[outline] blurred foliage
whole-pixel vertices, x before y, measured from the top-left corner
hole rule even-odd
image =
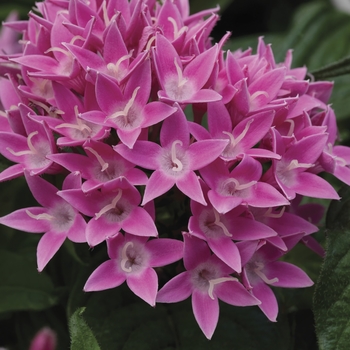
[[[320,350],[329,350],[346,349],[350,341],[349,312],[350,314],[350,278],[349,274],[350,264],[350,220],[349,216],[350,206],[350,187],[345,187],[340,191],[341,201],[333,202],[329,209],[327,217],[327,253],[318,281],[314,299],[314,310]]]

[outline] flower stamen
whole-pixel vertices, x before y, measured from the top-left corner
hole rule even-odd
[[[214,286],[220,283],[226,282],[229,281],[238,281],[238,279],[233,277],[222,277],[220,278],[209,280],[209,284],[208,293],[209,297],[213,300],[215,299],[213,294]]]
[[[95,220],[99,219],[101,216],[110,210],[114,209],[116,206],[118,202],[121,198],[122,196],[122,192],[124,192],[120,189],[118,189],[117,196],[113,199],[111,203],[102,208],[98,213],[95,213]]]
[[[97,159],[99,163],[101,166],[101,172],[105,171],[109,166],[109,163],[105,162],[103,159],[94,149],[89,147],[85,147],[85,149],[89,150]]]
[[[92,131],[93,130],[78,117],[79,114],[78,107],[76,104],[74,108],[76,119],[77,124],[65,123],[60,124],[56,126],[56,129],[63,128],[70,128],[78,130],[82,132],[86,137],[90,135],[91,135]]]
[[[177,158],[176,151],[176,146],[178,143],[181,147],[183,144],[180,140],[176,140],[172,143],[171,150],[171,159],[173,166],[172,170],[178,172],[182,171],[183,167],[183,165],[181,161]]]
[[[254,119],[251,119],[246,125],[243,131],[235,138],[232,133],[225,131],[221,132],[224,134],[228,136],[230,140],[230,142],[229,146],[234,147],[245,137],[248,131],[251,124],[253,123]]]
[[[173,25],[174,31],[174,40],[178,38],[180,36],[185,32],[189,29],[188,28],[187,26],[183,26],[179,31],[178,26],[174,18],[170,17],[168,17],[167,20]]]
[[[132,266],[126,267],[126,265],[129,261],[129,257],[127,255],[127,250],[129,247],[133,247],[133,242],[128,241],[124,246],[121,253],[122,257],[121,262],[120,262],[122,270],[129,273],[130,272],[132,272]]]
[[[107,68],[112,74],[114,76],[117,78],[119,78],[120,74],[119,68],[120,70],[120,64],[124,61],[130,59],[132,56],[133,50],[131,50],[130,53],[119,58],[119,59],[115,64],[111,63],[109,63],[107,64]]]
[[[278,282],[279,280],[277,277],[272,279],[268,279],[266,275],[262,272],[262,270],[264,267],[265,266],[264,263],[256,261],[255,263],[256,267],[255,269],[254,267],[254,272],[267,284],[272,284]]]
[[[183,86],[187,83],[188,79],[184,78],[183,76],[183,72],[178,63],[175,57],[174,62],[176,69],[178,77],[178,86],[179,88]]]
[[[257,91],[250,96],[250,100],[251,102],[258,97],[258,96],[263,95],[268,98],[269,96],[269,94],[265,91]]]
[[[231,237],[232,237],[232,234],[230,234],[227,228],[224,224],[224,223],[220,221],[220,215],[214,207],[213,209],[215,217],[215,221],[210,225],[215,225],[220,227],[223,231],[226,236]]]
[[[105,120],[117,118],[121,116],[124,117],[124,122],[125,126],[129,123],[128,116],[129,111],[133,105],[135,101],[138,91],[140,88],[140,86],[138,86],[133,92],[133,93],[130,99],[127,103],[122,111],[119,111],[114,113],[110,116],[107,116]]]
[[[26,214],[30,217],[37,220],[46,220],[50,221],[55,218],[55,217],[46,213],[43,213],[36,215],[32,213],[28,210],[25,210]]]
[[[27,138],[27,143],[29,150],[27,150],[16,152],[12,149],[8,147],[6,149],[11,153],[16,156],[38,154],[38,152],[35,148],[31,140],[33,137],[34,136],[38,134],[38,131],[33,131],[35,132],[30,133]]]
[[[234,178],[228,178],[223,182],[223,186],[224,188],[229,187],[229,185],[233,183],[234,185],[233,189],[230,189],[229,192],[232,196],[236,191],[246,189],[256,184],[258,182],[254,180],[244,184],[240,184],[238,180]]]
[[[297,159],[293,159],[290,163],[284,170],[283,172],[284,172],[299,168],[306,168],[306,169],[314,166],[316,164],[306,163],[299,163]]]
[[[290,119],[286,119],[285,122],[290,124],[290,127],[288,132],[287,135],[289,137],[293,135],[295,127],[295,123],[294,120]]]

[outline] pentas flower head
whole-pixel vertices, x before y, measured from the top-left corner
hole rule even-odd
[[[13,163],[0,173],[0,182],[24,176],[34,197],[41,206],[21,209],[0,218],[1,224],[30,232],[44,233],[38,245],[38,267],[41,272],[66,238],[76,242],[86,242],[91,247],[107,242],[109,259],[93,272],[85,286],[86,292],[116,287],[125,281],[133,292],[152,306],[158,302],[177,302],[191,296],[194,315],[205,336],[211,339],[219,317],[218,299],[232,305],[258,305],[271,321],[275,321],[278,309],[276,299],[270,287],[304,287],[313,284],[301,270],[279,260],[300,241],[322,256],[324,250],[312,236],[325,211],[319,204],[304,204],[303,197],[339,199],[335,189],[320,174],[326,171],[349,185],[350,149],[339,142],[335,113],[328,103],[333,83],[307,81],[307,67],[292,68],[292,51],[288,50],[284,62],[276,63],[271,46],[259,38],[256,53],[251,50],[223,51],[228,33],[217,44],[212,42],[210,34],[218,19],[219,7],[190,14],[188,0],[127,0],[53,1],[46,0],[37,4],[27,21],[18,21],[13,16],[0,35],[0,43],[5,49],[0,56],[0,154]],[[173,277],[158,291],[157,267],[161,266]],[[165,233],[163,227],[173,227],[173,222],[161,223],[179,216],[174,210],[181,206],[181,229]],[[170,264],[182,258],[185,270],[179,274]],[[65,178],[61,190],[45,180],[48,173],[53,182]],[[18,33],[23,36],[17,46],[13,39]]]

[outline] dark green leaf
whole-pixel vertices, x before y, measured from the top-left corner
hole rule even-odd
[[[0,278],[1,282],[0,289],[0,312],[20,310],[41,310],[56,304],[58,300],[58,296],[50,279],[45,273],[38,273],[35,265],[35,261],[29,260],[22,256],[8,251],[0,250]]]
[[[82,316],[84,312],[84,308],[80,308],[71,316],[69,323],[69,327],[71,338],[71,350],[87,350],[85,349],[94,350],[101,350],[94,335]],[[114,347],[112,345],[111,349]]]
[[[350,188],[346,187],[340,192],[341,200],[337,202],[332,202],[327,217],[327,254],[316,287],[314,299],[314,311],[316,322],[316,327],[320,350],[326,350],[347,349],[350,343],[350,273],[350,198]]]

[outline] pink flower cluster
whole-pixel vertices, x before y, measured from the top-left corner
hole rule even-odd
[[[76,242],[87,242],[91,248],[106,241],[109,259],[96,269],[85,284],[84,291],[95,291],[116,287],[125,282],[133,292],[152,306],[159,302],[178,302],[192,296],[193,314],[206,337],[211,339],[219,318],[219,300],[238,306],[258,305],[271,321],[276,321],[278,305],[271,287],[306,287],[314,284],[301,269],[280,259],[300,241],[322,255],[322,249],[311,236],[324,211],[319,204],[300,204],[303,197],[338,199],[337,191],[319,174],[327,171],[350,186],[350,149],[337,144],[336,115],[327,103],[333,83],[306,80],[306,68],[291,68],[292,52],[288,52],[284,62],[276,64],[271,47],[260,38],[255,55],[251,50],[231,52],[223,50],[228,34],[217,44],[212,44],[209,36],[218,18],[217,8],[190,15],[188,0],[165,0],[162,4],[154,0],[47,0],[38,3],[27,21],[9,21],[4,27],[21,33],[20,49],[14,41],[12,47],[0,40],[5,52],[0,58],[0,99],[3,109],[0,113],[0,153],[14,164],[0,173],[0,182],[24,176],[39,206],[21,209],[0,218],[0,223],[27,232],[44,233],[37,247],[38,270],[42,271],[66,239]],[[164,204],[171,211],[175,197],[187,206],[187,226],[182,229],[182,239],[170,232],[158,232],[159,207]],[[158,291],[158,277],[154,268],[168,265],[182,259],[184,269]],[[46,173],[65,177],[61,188],[57,188],[45,179]]]

